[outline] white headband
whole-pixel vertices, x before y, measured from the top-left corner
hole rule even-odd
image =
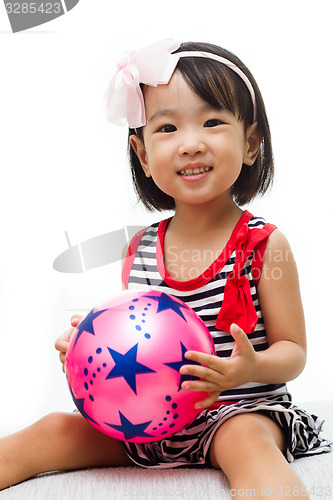
[[[125,118],[130,128],[138,128],[146,125],[146,119],[143,95],[139,83],[155,87],[160,84],[168,84],[180,58],[187,57],[199,57],[211,59],[219,62],[233,70],[244,82],[250,93],[253,105],[253,122],[256,122],[256,102],[254,89],[248,78],[241,69],[229,60],[209,52],[196,51],[172,52],[179,48],[180,44],[171,39],[167,39],[150,45],[139,51],[127,53],[117,66],[117,71],[110,83],[106,96],[107,116],[108,120],[117,124],[123,124]]]

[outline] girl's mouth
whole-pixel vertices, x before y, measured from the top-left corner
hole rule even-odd
[[[179,170],[178,175],[187,176],[191,176],[205,173],[211,170],[212,168],[213,167],[206,166],[204,167],[188,168],[180,171]]]

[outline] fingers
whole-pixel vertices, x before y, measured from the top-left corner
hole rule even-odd
[[[73,327],[77,327],[77,326],[81,321],[83,317],[83,315],[75,314],[77,315],[72,316],[71,320],[71,324]]]
[[[235,341],[235,345],[230,356],[230,360],[241,359],[244,361],[243,369],[245,368],[245,364],[253,369],[255,364],[256,352],[246,333],[236,324],[232,324],[230,328],[230,332]],[[250,375],[250,373],[247,374]]]
[[[65,374],[66,372],[65,364],[66,362],[66,353],[64,352],[60,352],[59,357],[62,364],[62,370]]]
[[[58,338],[55,343],[55,346],[56,350],[60,351],[67,350],[70,339],[72,334],[74,330],[73,327],[65,332],[60,336]]]
[[[218,367],[219,363],[222,359],[215,355],[212,355],[204,353],[197,351],[187,351],[185,354],[186,359],[197,362],[198,363],[209,367],[215,369]],[[188,365],[191,366],[197,366],[195,365]]]
[[[195,404],[195,408],[198,409],[202,409],[209,408],[217,399],[220,394],[219,390],[215,392],[211,392],[204,400],[200,401],[199,401]]]
[[[230,333],[233,338],[235,341],[236,345],[240,348],[247,348],[249,345],[252,346],[248,338],[248,336],[239,326],[234,323],[230,326]]]
[[[60,361],[62,364],[62,370],[65,374],[65,365],[67,353],[69,345],[70,336],[74,330],[72,327],[70,330],[66,331],[63,335],[58,338],[55,344],[55,348],[59,351],[59,355]]]
[[[221,392],[220,387],[220,385],[213,382],[209,382],[206,380],[192,380],[190,381],[186,381],[182,383],[181,388],[185,390],[209,392],[216,391]]]
[[[64,350],[65,348],[67,351],[68,344],[75,329],[81,321],[83,317],[82,315],[74,315],[71,319],[71,323],[72,327],[64,332],[63,334],[59,336],[55,343],[55,348],[60,351]]]
[[[221,388],[224,382],[224,376],[223,372],[225,367],[225,361],[215,356],[209,355],[195,351],[188,351],[185,355],[185,357],[200,364],[183,365],[180,369],[180,374],[196,377],[200,380],[187,380],[182,383],[182,388],[186,390],[201,391],[216,391],[221,392]]]
[[[205,382],[211,384],[209,385],[221,384],[223,380],[223,373],[217,371],[209,368],[205,366],[195,365],[184,365],[180,370],[180,374],[198,378],[199,379],[203,379]],[[197,380],[183,382],[185,383],[188,382],[191,386],[191,390],[201,390],[202,384],[199,385],[201,387],[198,389],[194,389],[192,388],[199,384],[195,384],[195,382],[201,382]],[[206,390],[211,390],[216,389],[216,387],[212,389],[203,389]]]
[[[67,353],[69,346],[70,341],[73,334],[76,328],[81,321],[84,316],[77,314],[71,317],[71,324],[72,328],[69,329],[59,336],[55,343],[55,347],[59,352],[59,357],[62,364],[62,369],[65,373],[65,365]]]
[[[233,338],[235,342],[235,347],[231,356],[232,357],[233,357],[233,355],[246,351],[245,352],[249,350],[253,350],[253,347],[249,339],[247,334],[237,325],[234,322],[230,327],[230,333]]]
[[[182,389],[196,391],[205,391],[210,393],[205,400],[200,402],[200,408],[205,408],[211,405],[216,399],[220,393],[248,382],[252,380],[253,374],[252,374],[256,353],[246,333],[236,324],[231,324],[230,332],[235,341],[235,345],[232,351],[230,358],[225,359],[212,355],[195,351],[186,351],[185,358],[195,363],[194,364],[184,365],[180,368],[180,374],[198,378],[195,380],[187,380],[183,382]]]
[[[188,360],[196,362],[197,364],[183,365],[180,370],[180,373],[184,375],[191,375],[208,380],[215,382],[217,381],[216,376],[223,375],[227,366],[227,361],[222,359],[217,356],[203,353],[196,351],[186,351],[185,356]]]

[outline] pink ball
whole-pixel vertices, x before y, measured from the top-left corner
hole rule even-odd
[[[66,370],[68,382],[73,399],[78,409],[88,422],[102,432],[117,439],[130,442],[148,442],[160,440],[178,432],[191,423],[203,410],[194,408],[195,403],[204,399],[208,393],[182,390],[182,382],[193,377],[182,375],[178,372],[182,365],[192,363],[183,356],[187,350],[194,350],[216,355],[213,341],[206,326],[193,310],[178,299],[165,293],[154,291],[141,291],[139,292],[125,292],[91,311],[74,332],[69,347],[66,363]]]

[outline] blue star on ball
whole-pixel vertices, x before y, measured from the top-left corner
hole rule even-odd
[[[105,424],[123,433],[126,441],[138,437],[153,437],[144,431],[150,425],[151,421],[144,422],[139,424],[134,424],[131,422],[119,411],[120,421],[121,419],[121,425],[116,425],[105,422]]]
[[[84,332],[86,332],[90,334],[95,335],[93,324],[94,319],[95,319],[100,315],[109,309],[107,309],[96,312],[92,309],[89,313],[84,319],[77,327],[78,331],[74,344],[74,346],[75,346],[80,337],[83,333]]]
[[[154,300],[158,302],[158,307],[156,313],[157,314],[166,310],[170,309],[174,311],[177,315],[178,314],[186,323],[187,321],[181,310],[181,308],[183,308],[187,309],[187,306],[180,303],[168,295],[162,292],[160,296],[147,296],[147,298]]]
[[[85,399],[83,398],[76,398],[70,385],[69,383],[69,388],[74,402],[77,408],[80,412],[83,417],[88,420],[98,425],[100,425],[98,423],[93,420],[90,416],[84,409],[84,405]]]
[[[149,373],[155,373],[155,371],[142,364],[137,361],[137,356],[138,344],[136,344],[124,354],[122,354],[108,347],[109,352],[113,359],[115,363],[115,365],[110,372],[106,378],[106,380],[113,378],[120,377],[124,377],[124,378],[135,394],[137,394],[136,389],[136,376],[140,374]]]
[[[187,350],[183,343],[181,342],[180,341],[181,349],[182,359],[178,361],[167,363],[163,363],[166,365],[175,370],[179,372],[180,368],[184,365],[200,365],[199,363],[194,361],[188,360],[185,358],[185,354]],[[189,380],[199,380],[199,378],[191,375],[186,375],[180,374],[180,380],[178,390],[179,391],[181,390],[181,386],[184,381]]]

